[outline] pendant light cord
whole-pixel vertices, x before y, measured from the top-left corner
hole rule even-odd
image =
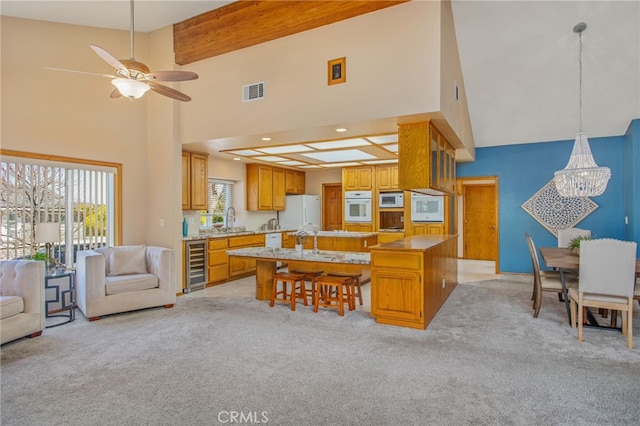
[[[579,33],[579,55],[578,59],[579,65],[579,131],[581,132],[583,131],[582,120],[582,70],[583,66],[582,61],[582,51],[583,47],[582,40],[582,30]]]

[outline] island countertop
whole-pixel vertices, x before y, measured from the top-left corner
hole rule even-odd
[[[373,250],[378,249],[405,251],[425,251],[444,243],[457,236],[455,235],[417,235],[369,247]]]
[[[318,237],[326,237],[349,238],[366,238],[378,235],[378,232],[364,232],[342,231],[319,231],[317,234]],[[296,231],[292,232],[287,232],[287,235],[292,236],[298,235]],[[314,235],[313,232],[305,231],[307,235],[311,237]]]
[[[331,251],[321,250],[315,255],[312,250],[303,250],[302,253],[293,249],[279,249],[268,247],[250,247],[246,248],[227,250],[227,256],[247,257],[260,259],[288,261],[297,261],[323,263],[350,264],[357,265],[370,265],[370,253],[366,252]]]

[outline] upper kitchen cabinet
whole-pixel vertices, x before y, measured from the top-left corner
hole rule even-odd
[[[182,210],[206,210],[208,207],[208,193],[207,189],[208,181],[208,155],[202,153],[183,151],[182,154]]]
[[[305,189],[306,181],[305,172],[286,169],[285,172],[285,190],[286,194],[297,195],[301,195],[305,193]]]
[[[399,189],[398,176],[398,165],[377,165],[376,168],[376,181],[378,190],[392,190]]]
[[[342,181],[343,191],[362,190],[373,190],[374,182],[374,173],[373,175],[374,168],[370,165],[365,167],[346,167],[342,169]]]
[[[451,195],[455,194],[455,152],[444,137],[429,121],[414,123],[400,124],[398,136],[399,140],[399,174],[398,178],[400,187],[407,190],[417,190],[425,193]]]
[[[251,211],[260,210],[284,210],[286,198],[285,189],[285,169],[272,167],[267,165],[252,163],[246,165],[246,208]]]

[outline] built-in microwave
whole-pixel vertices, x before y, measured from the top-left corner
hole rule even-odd
[[[402,192],[388,192],[384,193],[379,193],[379,208],[400,208],[404,207],[404,200]]]
[[[411,222],[444,222],[444,196],[435,196],[412,193],[411,200]]]

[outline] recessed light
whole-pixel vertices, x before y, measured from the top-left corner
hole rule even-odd
[[[336,128],[335,131],[340,133],[345,132],[349,129],[345,128]]]
[[[269,137],[262,137],[261,140],[265,141],[269,141],[272,139]]]
[[[242,159],[238,157],[234,157],[233,160],[235,161],[239,161]]]

